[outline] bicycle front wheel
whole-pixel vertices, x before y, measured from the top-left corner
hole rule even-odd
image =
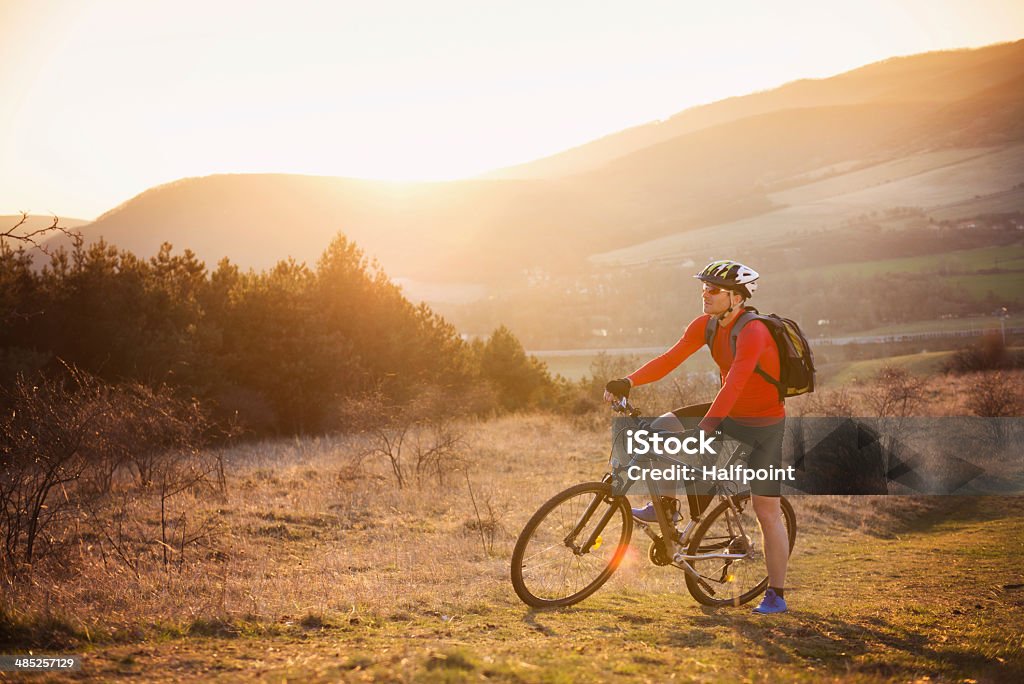
[[[533,607],[562,607],[572,605],[590,596],[607,581],[618,567],[626,553],[632,530],[632,518],[628,500],[624,497],[612,497],[610,483],[590,482],[574,486],[549,499],[529,520],[518,539],[512,555],[511,580],[516,593],[524,603]]]
[[[732,506],[728,500],[722,500],[715,509],[710,510],[695,531],[687,550],[687,555],[708,556],[704,559],[688,561],[700,578],[700,582],[687,571],[686,580],[688,591],[699,603],[710,606],[741,605],[760,595],[768,585],[762,538],[757,518],[754,512],[749,493],[731,497]],[[792,506],[785,497],[781,497],[781,515],[787,532],[790,554],[796,539],[796,518]],[[743,555],[738,559],[712,558],[716,554]]]

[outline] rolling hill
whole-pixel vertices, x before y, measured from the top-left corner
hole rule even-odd
[[[225,256],[244,267],[264,268],[287,256],[312,263],[336,232],[344,232],[395,277],[430,283],[480,283],[495,287],[522,279],[524,271],[579,272],[592,256],[599,263],[633,262],[676,255],[697,245],[697,256],[731,241],[789,239],[792,227],[821,232],[852,214],[914,205],[940,209],[997,199],[1000,206],[1020,209],[1020,194],[1013,191],[1024,179],[1024,41],[974,50],[943,52],[888,60],[828,79],[805,81],[687,111],[641,135],[638,128],[621,134],[637,143],[611,145],[607,137],[568,153],[577,157],[587,149],[590,162],[570,164],[559,177],[550,176],[544,159],[529,179],[498,177],[436,183],[388,183],[343,178],[284,175],[223,175],[187,179],[150,189],[81,229],[88,240],[104,239],[146,257],[164,242],[190,248],[211,265]]]
[[[222,175],[187,179],[149,189],[82,229],[89,242],[100,238],[141,255],[152,255],[165,240],[180,248],[188,247],[211,265],[225,257],[242,266],[263,269],[289,256],[311,264],[339,231],[355,241],[372,257],[378,259],[390,275],[442,281],[485,278],[518,271],[519,263],[566,268],[577,267],[586,255],[568,252],[578,232],[605,237],[628,218],[616,207],[596,205],[565,184],[536,181],[465,181],[407,184],[341,178],[270,174],[266,175]]]
[[[891,58],[829,78],[800,80],[771,90],[731,98],[687,109],[662,122],[653,122],[611,134],[593,142],[538,160],[493,171],[484,176],[491,178],[547,178],[564,176],[594,170],[617,158],[695,131],[763,114],[790,109],[839,106],[880,102],[922,102],[935,106],[967,99],[984,90],[1024,74],[1024,40],[973,50],[954,50]]]

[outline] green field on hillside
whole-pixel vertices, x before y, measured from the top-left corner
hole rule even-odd
[[[839,387],[874,377],[883,367],[894,366],[902,368],[915,375],[929,375],[939,372],[944,364],[955,352],[951,351],[939,351],[865,360],[839,364],[830,364],[819,369],[821,384],[830,387]]]
[[[978,297],[984,297],[990,293],[1014,296],[1018,302],[1024,294],[1024,270],[1009,273],[997,274],[979,274],[951,276],[942,278],[958,287],[967,291]]]
[[[920,321],[893,324],[856,332],[843,336],[872,336],[947,331],[976,330],[1000,330],[1000,319],[995,316],[980,316],[978,317]],[[1005,325],[1010,328],[1024,326],[1024,314],[1018,313],[1012,313],[1006,318]]]
[[[885,273],[934,273],[943,275],[954,274],[974,274],[968,277],[964,275],[952,276],[953,281],[972,279],[992,275],[992,284],[1002,278],[1008,278],[1008,284],[997,286],[1003,289],[1007,287],[1020,287],[1021,277],[1024,273],[1024,243],[1005,247],[988,247],[956,251],[938,254],[842,264],[826,267],[830,276],[879,275]],[[818,266],[797,270],[794,275],[819,275],[823,269]],[[1007,274],[975,274],[979,271],[997,268],[1016,272]]]

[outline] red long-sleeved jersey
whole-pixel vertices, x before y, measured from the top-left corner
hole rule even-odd
[[[735,359],[729,342],[730,332],[739,315],[728,325],[720,325],[712,344],[712,357],[719,367],[722,385],[707,414],[700,424],[701,429],[712,430],[727,416],[742,424],[751,425],[767,425],[776,423],[785,417],[784,403],[779,399],[777,388],[754,371],[757,365],[772,378],[779,378],[780,372],[778,349],[765,325],[757,319],[745,325],[737,339]],[[678,342],[666,352],[645,364],[628,376],[634,386],[651,383],[664,377],[705,344],[704,337],[710,314],[703,314],[691,322]]]

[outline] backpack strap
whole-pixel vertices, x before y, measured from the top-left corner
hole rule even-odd
[[[757,309],[747,308],[738,318],[735,322],[732,328],[730,338],[730,343],[732,351],[735,357],[736,344],[738,336],[743,327],[749,321],[759,317]],[[717,316],[710,316],[705,328],[704,335],[705,344],[711,349],[719,326],[719,321]]]
[[[754,320],[761,320],[766,317],[760,315],[756,309],[748,309],[736,320],[732,328],[730,336],[730,344],[732,352],[735,358],[738,337],[743,328],[750,322]],[[768,374],[757,364],[754,371],[764,379],[775,387],[779,393],[780,401],[784,401],[786,394],[786,388],[780,379],[773,378]],[[780,351],[780,367],[781,365],[781,349]]]
[[[747,310],[743,311],[732,326],[730,337],[730,347],[735,357],[738,336],[747,323],[760,317],[759,313],[755,310]]]
[[[714,337],[717,332],[718,326],[718,320],[716,316],[710,316],[705,328],[704,335],[705,344],[711,349],[713,343]]]

